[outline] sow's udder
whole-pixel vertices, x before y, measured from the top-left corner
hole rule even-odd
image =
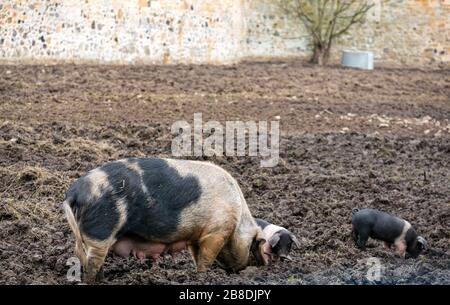
[[[176,254],[187,248],[187,243],[184,241],[180,241],[175,243],[169,244],[160,243],[147,241],[140,239],[132,237],[123,237],[116,242],[112,247],[111,250],[116,254],[123,257],[127,257],[132,256],[140,260],[147,258],[151,258],[156,261],[162,253],[162,255],[167,253],[171,255],[175,259]]]

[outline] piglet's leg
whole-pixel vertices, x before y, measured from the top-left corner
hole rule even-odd
[[[366,248],[366,244],[368,240],[369,236],[369,232],[368,232],[365,230],[360,230],[358,233],[358,239],[356,243],[359,248],[364,251]]]
[[[405,258],[406,252],[406,243],[403,241],[399,241],[395,243],[396,252],[400,257]]]

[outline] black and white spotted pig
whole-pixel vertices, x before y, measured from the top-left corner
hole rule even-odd
[[[352,235],[357,245],[360,249],[365,250],[365,245],[369,237],[384,241],[386,245],[389,249],[393,243],[394,246],[398,255],[405,257],[407,252],[412,257],[416,258],[422,252],[427,248],[427,243],[423,237],[419,236],[409,222],[381,211],[373,209],[352,209]]]
[[[266,243],[264,245],[264,252],[267,261],[276,261],[281,258],[281,259],[292,260],[289,254],[294,243],[300,249],[300,244],[296,237],[291,232],[284,228],[270,223],[262,219],[256,218],[256,222],[263,231],[264,237],[266,239]]]
[[[68,190],[63,204],[69,224],[76,238],[75,251],[81,262],[85,272],[84,281],[89,282],[95,281],[110,249],[120,255],[133,255],[139,258],[150,256],[154,258],[163,253],[175,253],[186,247],[190,250],[198,272],[204,271],[217,259],[220,266],[229,271],[236,272],[246,267],[251,253],[255,256],[257,263],[263,265],[268,264],[264,257],[263,246],[265,242],[262,231],[257,225],[249,210],[242,193],[235,179],[223,169],[210,163],[195,161],[152,158],[129,158],[106,164],[89,172],[74,182]]]

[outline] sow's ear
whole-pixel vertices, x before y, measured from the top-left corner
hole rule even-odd
[[[253,240],[251,248],[252,253],[256,259],[258,265],[268,265],[268,261],[264,253],[264,244],[266,243],[266,239],[263,236],[262,232],[260,231],[259,231]]]

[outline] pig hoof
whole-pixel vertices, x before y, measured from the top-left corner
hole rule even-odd
[[[84,283],[89,285],[94,284],[95,284],[96,280],[95,277],[89,276],[85,276],[84,281]]]
[[[200,273],[206,272],[207,268],[204,266],[198,266],[197,268],[197,272]]]
[[[104,275],[103,270],[101,270],[96,274],[94,275],[90,274],[86,274],[84,277],[84,283],[89,284],[95,284],[95,283],[103,280],[104,279]]]
[[[104,278],[104,274],[103,270],[99,272],[96,276],[95,280],[96,282],[100,282],[103,281],[105,277]]]

